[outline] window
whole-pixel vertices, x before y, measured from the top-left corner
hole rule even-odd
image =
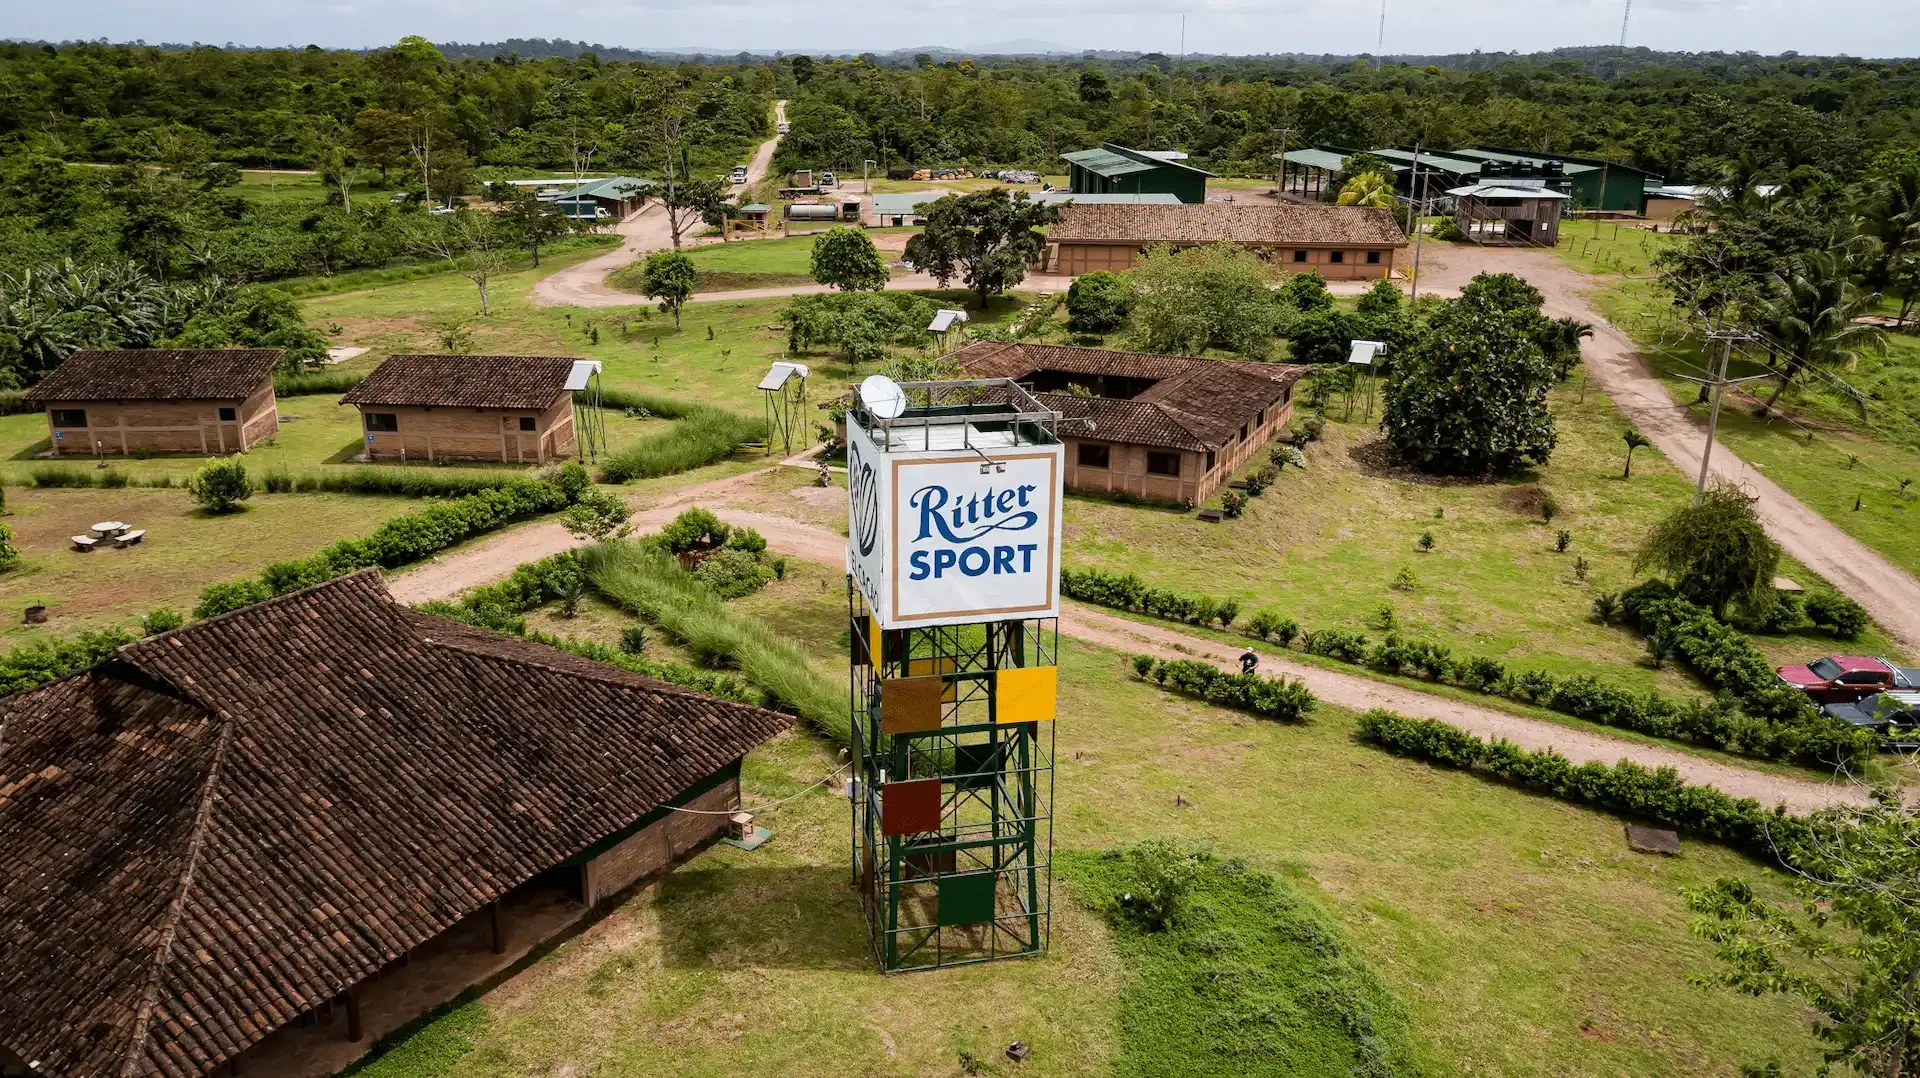
[[[1293,251],[1292,261],[1295,263],[1306,263],[1308,260],[1308,251],[1297,249]]]
[[[1367,251],[1366,263],[1370,265],[1377,265],[1381,263],[1381,252],[1377,251]]]
[[[218,409],[218,419],[222,422],[232,422],[236,420],[236,409],[232,407],[222,407]]]
[[[1282,404],[1290,403],[1291,397],[1291,386],[1283,388]]]
[[[1238,441],[1243,442],[1247,439],[1249,432],[1249,425],[1243,424],[1238,433]]]
[[[1330,253],[1330,261],[1334,264],[1342,264],[1344,260],[1345,251],[1335,250]]]
[[[1258,427],[1264,426],[1266,422],[1266,409],[1262,409],[1257,413],[1254,425]]]
[[[397,414],[391,413],[374,413],[370,412],[364,414],[365,429],[371,432],[397,432],[398,428]]]
[[[1148,474],[1153,475],[1176,477],[1180,475],[1180,455],[1173,453],[1148,452],[1147,457],[1146,470]]]
[[[87,426],[87,416],[84,409],[67,410],[57,409],[52,411],[52,425],[56,427],[75,428],[83,428]]]
[[[1840,679],[1841,684],[1854,685],[1874,685],[1883,683],[1886,679],[1884,675],[1878,672],[1870,671],[1861,671],[1844,674]]]
[[[1844,667],[1830,658],[1822,658],[1810,664],[1810,670],[1818,677],[1824,680],[1832,680],[1844,671]]]
[[[1206,455],[1204,471],[1210,473],[1216,466],[1216,454],[1210,450]]]
[[[1079,443],[1077,449],[1077,464],[1082,467],[1105,469],[1109,467],[1110,455],[1109,446],[1086,443]]]
[[[519,430],[529,432],[536,430],[536,419],[533,417],[520,417],[519,422]]]

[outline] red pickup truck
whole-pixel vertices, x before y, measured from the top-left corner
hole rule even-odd
[[[1803,665],[1792,665],[1779,668],[1776,673],[1785,682],[1822,704],[1852,702],[1877,693],[1895,690],[1920,689],[1920,670],[1896,666],[1883,659],[1857,656],[1831,656]]]

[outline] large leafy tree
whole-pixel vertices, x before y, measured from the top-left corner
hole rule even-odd
[[[1152,249],[1128,275],[1135,291],[1131,312],[1133,345],[1149,352],[1202,354],[1211,349],[1229,352],[1252,359],[1266,359],[1274,347],[1276,332],[1286,314],[1272,285],[1272,271],[1252,253],[1231,244],[1214,244],[1177,251],[1165,247]]]
[[[841,291],[873,291],[883,289],[889,276],[884,260],[866,232],[858,228],[841,227],[830,230],[815,239],[811,253],[810,268],[812,278],[818,283],[832,286]]]
[[[692,294],[697,283],[697,271],[691,259],[680,251],[657,251],[648,255],[642,265],[642,293],[648,297],[658,300],[662,310],[672,314],[676,330],[681,326],[681,307]]]
[[[1664,517],[1643,540],[1635,559],[1635,570],[1655,569],[1666,577],[1679,595],[1722,616],[1735,603],[1751,608],[1766,607],[1772,595],[1772,582],[1781,558],[1781,547],[1766,535],[1754,509],[1757,499],[1728,484],[1717,484],[1704,491],[1698,502],[1674,510]]]
[[[1558,436],[1546,396],[1555,381],[1555,367],[1538,342],[1540,314],[1535,308],[1503,302],[1504,282],[1476,279],[1459,300],[1449,303],[1433,317],[1415,345],[1396,359],[1388,382],[1384,424],[1387,437],[1402,456],[1422,470],[1465,475],[1508,473],[1527,465],[1547,464]]]
[[[1780,852],[1791,869],[1798,904],[1769,903],[1743,880],[1723,877],[1706,886],[1684,889],[1685,904],[1698,916],[1692,930],[1712,943],[1723,968],[1695,979],[1755,996],[1782,995],[1798,1000],[1815,1014],[1814,1029],[1835,1072],[1887,1078],[1909,1078],[1920,1071],[1920,886],[1920,823],[1895,794],[1883,793],[1871,806],[1828,810],[1813,817],[1800,840]]]
[[[1019,284],[1025,277],[1028,265],[1039,260],[1046,251],[1044,227],[1058,219],[1058,207],[1031,201],[1023,191],[988,190],[967,194],[946,196],[930,205],[925,230],[909,239],[905,258],[927,271],[945,287],[958,276],[974,294],[978,306],[984,308],[991,297]]]
[[[1818,252],[1799,255],[1789,260],[1783,271],[1769,275],[1764,292],[1745,307],[1747,321],[1782,353],[1778,384],[1759,410],[1761,416],[1769,414],[1783,393],[1806,371],[1824,369],[1848,363],[1864,351],[1885,348],[1885,332],[1878,327],[1855,321],[1871,311],[1881,297],[1854,284],[1849,258],[1842,252]]]

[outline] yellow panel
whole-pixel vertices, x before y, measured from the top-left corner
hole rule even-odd
[[[881,684],[881,730],[886,735],[927,732],[939,729],[942,723],[941,696],[945,684],[942,679],[928,677],[883,680]]]
[[[933,676],[952,673],[958,669],[958,660],[950,656],[911,658],[907,660],[906,671],[909,677]],[[941,696],[942,702],[951,703],[957,700],[958,683],[948,682],[945,690]]]
[[[1054,720],[1057,712],[1058,670],[1054,666],[1001,669],[996,674],[996,722],[1004,724]]]

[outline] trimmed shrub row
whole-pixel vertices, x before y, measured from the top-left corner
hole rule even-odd
[[[1223,671],[1207,663],[1194,660],[1163,660],[1147,655],[1134,655],[1133,662],[1136,676],[1173,690],[1215,704],[1245,711],[1282,722],[1300,722],[1317,704],[1317,699],[1303,682]]]
[[[608,456],[602,470],[602,480],[609,483],[624,483],[632,480],[677,474],[725,459],[746,443],[764,438],[766,431],[764,421],[704,405],[679,405],[682,416],[669,429],[645,438]]]
[[[266,473],[261,488],[270,493],[303,493],[326,492],[374,495],[394,495],[412,498],[433,497],[458,497],[507,486],[528,477],[523,473],[503,470],[475,470],[440,468],[357,467],[332,471],[294,474],[281,469]]]
[[[1756,658],[1766,683],[1745,693],[1732,692],[1740,707],[1722,699],[1676,698],[1653,691],[1635,693],[1584,674],[1561,678],[1545,671],[1513,671],[1498,659],[1481,656],[1458,657],[1442,644],[1407,640],[1390,631],[1377,643],[1359,631],[1331,628],[1298,633],[1302,649],[1309,653],[1401,676],[1413,676],[1556,710],[1584,720],[1764,759],[1788,760],[1827,770],[1836,765],[1856,767],[1872,757],[1879,744],[1875,735],[1824,715],[1800,694],[1779,683],[1750,640],[1715,621],[1716,630],[1693,626],[1695,634],[1713,633],[1717,648],[1731,653],[1735,642],[1753,654],[1723,660],[1725,677],[1753,677]],[[1199,624],[1192,611],[1205,609],[1205,600],[1152,588],[1130,574],[1062,569],[1062,592],[1072,598]],[[1283,647],[1296,635],[1298,625],[1263,610],[1247,620],[1247,634],[1265,642],[1279,636]],[[1712,683],[1731,690],[1731,685],[1702,670]]]
[[[256,579],[219,583],[204,589],[194,615],[207,618],[368,567],[392,568],[411,563],[475,535],[483,534],[529,517],[560,510],[575,502],[590,484],[583,468],[567,465],[558,482],[525,479],[408,513],[385,522],[369,538],[339,540],[309,557],[267,565]]]
[[[1577,765],[1553,750],[1528,751],[1500,738],[1490,741],[1436,720],[1411,718],[1377,708],[1359,716],[1357,737],[1364,742],[1404,756],[1489,775],[1554,797],[1672,826],[1721,841],[1763,858],[1783,860],[1805,838],[1808,826],[1803,818],[1789,815],[1783,806],[1764,810],[1755,799],[1736,799],[1712,786],[1686,784],[1672,768],[1650,769],[1626,759],[1610,766],[1596,762]]]
[[[1216,621],[1223,627],[1229,627],[1237,618],[1241,608],[1238,601],[1189,596],[1147,584],[1135,574],[1120,574],[1098,569],[1074,570],[1063,567],[1060,573],[1061,592],[1067,597],[1105,606],[1198,625],[1208,625]]]
[[[1804,694],[1781,682],[1764,654],[1740,630],[1717,619],[1705,608],[1676,596],[1667,584],[1653,579],[1626,591],[1621,597],[1622,611],[1629,624],[1644,635],[1670,644],[1674,652],[1703,679],[1735,696],[1750,713],[1785,722],[1818,723],[1825,717]]]
[[[101,469],[91,466],[69,465],[40,465],[29,470],[28,477],[32,486],[40,488],[101,488],[148,487],[164,489],[187,486],[188,477],[164,475],[150,476],[131,476],[112,467]]]

